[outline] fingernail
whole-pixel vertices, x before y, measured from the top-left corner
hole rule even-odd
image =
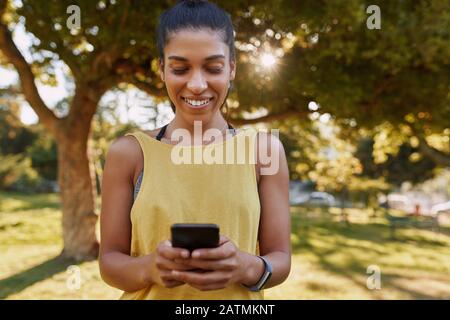
[[[184,251],[181,253],[181,256],[184,258],[188,258],[189,254],[188,252]]]
[[[199,252],[195,252],[191,255],[195,258],[196,258],[200,257],[200,253]]]

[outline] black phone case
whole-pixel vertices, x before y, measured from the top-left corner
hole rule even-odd
[[[172,225],[171,228],[172,246],[182,248],[188,249],[190,251],[200,248],[213,248],[219,246],[219,229],[218,225],[214,224],[188,224],[178,223]]]

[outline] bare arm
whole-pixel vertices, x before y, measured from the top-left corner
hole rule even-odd
[[[262,168],[272,166],[271,174],[265,175],[263,170],[261,176],[259,187],[259,194],[261,206],[261,217],[259,235],[260,254],[266,258],[271,262],[273,268],[273,272],[272,276],[265,286],[267,288],[275,286],[283,282],[289,276],[291,265],[290,219],[289,196],[289,174],[285,152],[282,144],[275,136],[268,134],[259,134],[259,151],[267,155],[268,146],[272,154],[271,161],[276,161],[278,164],[272,163],[269,165],[262,165]],[[262,260],[255,256],[247,254],[246,265],[247,263],[247,273],[243,283],[247,285],[255,284],[263,273],[264,267]]]
[[[106,158],[104,173],[102,180],[102,201],[100,221],[101,238],[100,247],[99,262],[101,275],[103,280],[110,285],[125,291],[137,291],[149,285],[149,279],[147,279],[145,269],[151,265],[152,256],[134,257],[130,257],[131,230],[130,211],[132,206],[133,174],[134,167],[133,156],[136,152],[136,146],[133,147],[132,143],[137,143],[133,137],[121,137],[111,145]]]
[[[156,283],[166,287],[174,287],[184,283],[174,280],[170,275],[171,270],[185,270],[186,266],[180,266],[172,261],[176,258],[181,257],[183,252],[190,252],[172,247],[169,241],[162,239],[155,251],[147,255],[136,257],[130,256],[131,234],[131,226],[130,213],[133,202],[133,192],[134,186],[133,181],[135,162],[142,154],[140,147],[134,137],[126,136],[118,139],[110,147],[106,159],[102,183],[102,202],[100,222],[101,236],[99,262],[102,279],[108,284],[124,291],[131,292],[143,289]]]

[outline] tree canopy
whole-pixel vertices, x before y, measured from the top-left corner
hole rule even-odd
[[[238,125],[264,122],[278,125],[285,133],[293,121],[308,128],[308,123],[319,116],[328,114],[344,133],[362,128],[374,130],[387,123],[396,129],[407,128],[409,137],[416,136],[419,150],[439,165],[450,166],[450,153],[448,120],[450,116],[450,2],[438,0],[377,1],[381,16],[380,30],[367,28],[369,0],[347,0],[320,2],[315,0],[295,1],[282,0],[228,1],[216,2],[230,13],[236,30],[237,70],[235,89],[230,96],[230,122]],[[165,89],[157,73],[157,56],[155,31],[160,13],[174,4],[175,0],[157,1],[82,0],[76,3],[80,10],[80,26],[68,28],[67,23],[72,14],[67,10],[73,3],[68,0],[28,0],[14,1],[0,0],[0,63],[16,70],[19,76],[22,93],[58,146],[59,183],[61,187],[65,226],[78,225],[79,229],[72,232],[66,228],[65,245],[70,256],[96,256],[95,235],[94,172],[87,143],[98,104],[104,93],[123,83],[131,84],[151,95],[158,101],[166,100]],[[72,81],[74,94],[67,98],[68,111],[65,116],[57,116],[37,91],[36,82],[55,84],[55,69],[61,61],[67,68],[66,73]],[[33,36],[26,56],[20,52],[11,35],[20,24]],[[432,134],[438,134],[447,145],[432,143]],[[276,63],[270,67],[261,62],[265,54]],[[263,115],[249,118],[246,113],[263,109]],[[69,239],[82,239],[70,248]]]

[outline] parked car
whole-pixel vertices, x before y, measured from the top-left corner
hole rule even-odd
[[[432,215],[445,214],[446,214],[450,213],[450,201],[442,203],[440,203],[432,206],[430,211]]]
[[[315,192],[298,194],[291,198],[290,200],[290,204],[293,205],[319,206],[324,206],[328,207],[333,206],[335,205],[336,201],[334,196],[328,193],[324,192],[319,192]]]
[[[304,194],[299,194],[291,195],[290,198],[290,204],[293,205],[300,205],[306,203],[309,199],[309,194],[303,193]]]
[[[308,205],[319,206],[333,206],[335,203],[335,197],[332,195],[328,193],[324,192],[312,192],[309,197],[308,201],[307,202]]]

